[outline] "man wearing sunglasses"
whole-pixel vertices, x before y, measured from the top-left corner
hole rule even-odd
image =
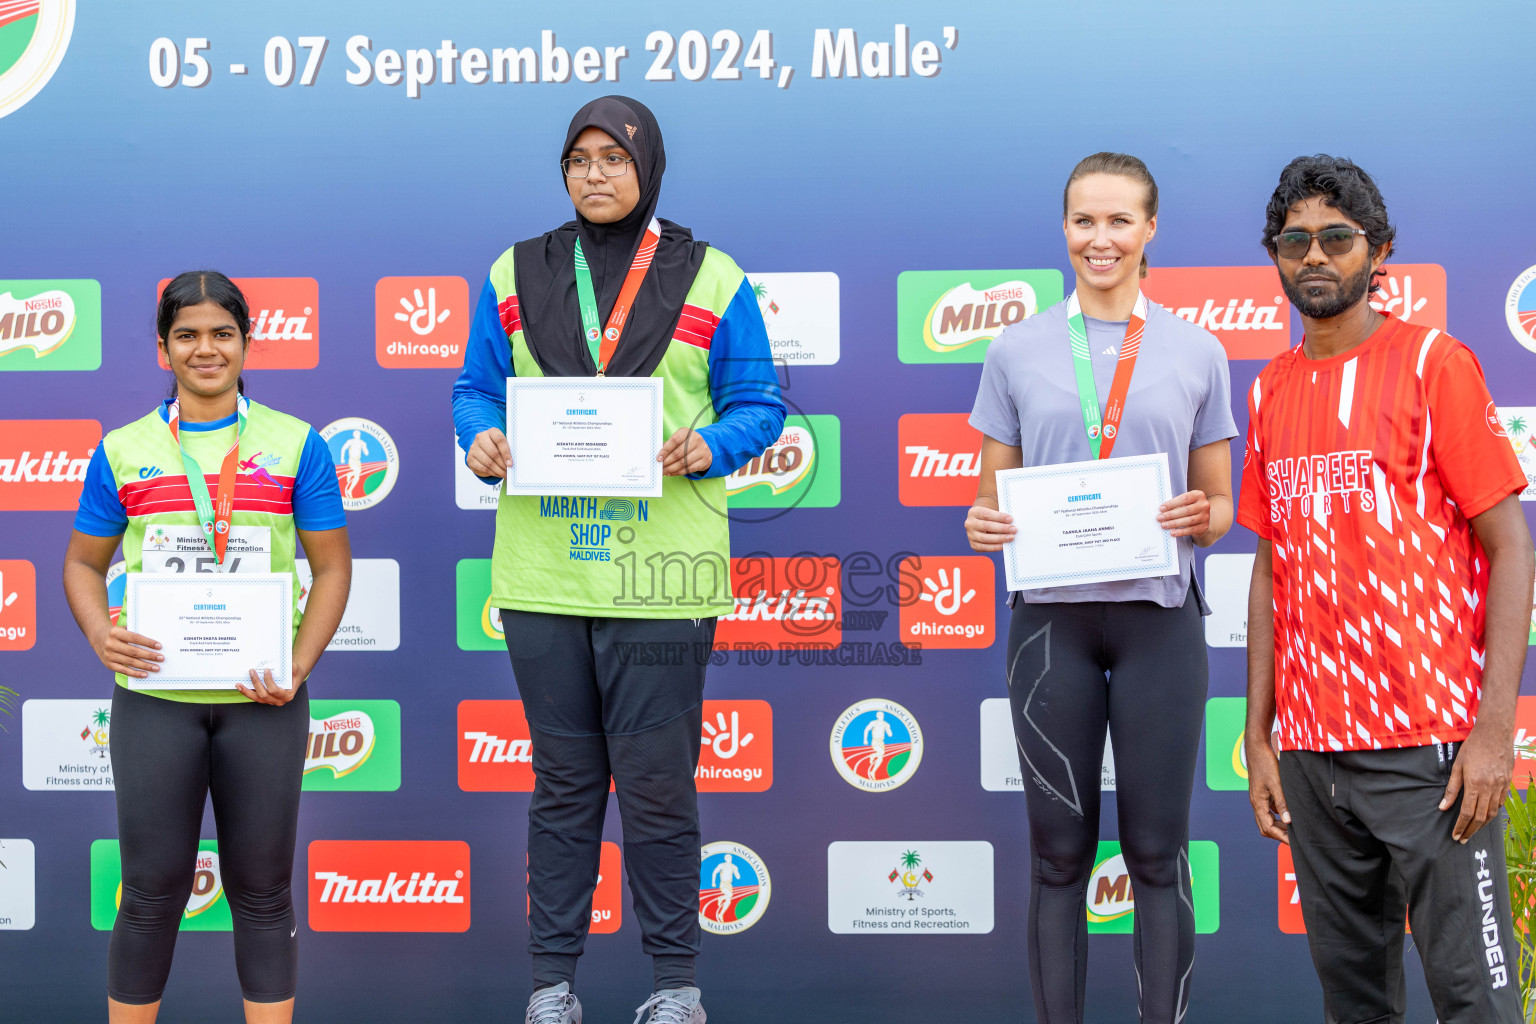
[[[1502,805],[1512,779],[1514,712],[1526,651],[1533,568],[1532,542],[1517,497],[1527,482],[1504,434],[1475,356],[1455,338],[1371,309],[1367,299],[1396,234],[1374,181],[1347,159],[1301,156],[1286,167],[1268,206],[1264,242],[1305,328],[1304,340],[1265,367],[1249,393],[1249,438],[1237,520],[1259,536],[1249,600],[1247,756],[1252,807],[1261,833],[1290,846],[1311,950],[1323,990],[1327,1021],[1345,1024],[1403,1021],[1406,1008],[1403,968],[1404,916],[1411,924],[1440,1024],[1518,1024],[1522,1019],[1503,847]]]

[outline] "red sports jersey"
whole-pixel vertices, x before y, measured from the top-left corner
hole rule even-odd
[[[1405,747],[1463,740],[1474,722],[1480,696],[1488,564],[1468,521],[1527,484],[1497,416],[1478,361],[1464,345],[1440,331],[1414,326],[1387,314],[1387,321],[1362,345],[1329,360],[1310,360],[1298,345],[1270,362],[1249,393],[1249,428],[1238,521],[1273,544],[1276,699],[1281,748],[1320,751]]]

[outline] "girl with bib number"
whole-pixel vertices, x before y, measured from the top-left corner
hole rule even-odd
[[[1170,575],[1050,586],[1015,593],[1007,651],[1007,683],[1027,798],[1031,862],[1028,954],[1034,1000],[1041,1024],[1081,1024],[1086,979],[1088,884],[1098,858],[1101,765],[1108,731],[1114,755],[1119,842],[1134,894],[1134,952],[1143,1024],[1170,1024],[1183,1019],[1189,1003],[1195,927],[1188,853],[1188,816],[1209,673],[1201,617],[1208,612],[1192,570],[1193,546],[1210,546],[1230,528],[1233,516],[1229,439],[1236,435],[1226,357],[1216,337],[1144,298],[1145,246],[1156,234],[1157,187],[1142,160],[1101,152],[1078,163],[1064,193],[1064,231],[1077,285],[1068,300],[1004,330],[988,351],[970,423],[984,434],[978,496],[966,519],[967,536],[976,551],[1001,551],[1017,532],[1012,517],[999,511],[997,473],[1008,469],[1167,453],[1171,496],[1155,513],[1159,526],[1177,541],[1178,571]]]
[[[110,1024],[149,1024],[158,1013],[195,870],[205,798],[212,794],[221,881],[231,909],[237,967],[247,1024],[287,1024],[293,1017],[297,962],[296,924],[290,891],[303,763],[309,734],[307,677],[329,642],[346,605],[352,568],[336,471],[325,444],[308,424],[244,397],[241,371],[249,343],[250,318],[243,294],[224,274],[185,272],[166,285],[157,312],[159,347],[175,378],[174,394],[146,416],[107,435],[93,453],[65,561],[64,589],[77,622],[103,664],[116,674],[110,724],[122,872],[121,900],[108,951],[108,1003]],[[299,581],[292,581],[293,648],[290,678],[250,670],[248,683],[225,689],[174,689],[155,686],[164,657],[161,639],[137,634],[109,620],[105,577],[120,541],[128,573],[293,573],[300,544],[314,574],[305,612],[298,610]]]
[[[638,456],[660,464],[663,495],[641,500],[502,493],[498,505],[491,588],[530,728],[535,786],[529,809],[527,869],[534,988],[525,1015],[526,1024],[581,1024],[574,974],[589,929],[610,777],[616,789],[625,843],[624,861],[644,949],[652,957],[654,989],[635,1016],[657,1024],[705,1024],[693,962],[699,949],[700,835],[694,774],[700,754],[703,686],[717,616],[732,610],[724,477],[764,452],[779,436],[785,412],[757,299],[737,264],[678,224],[655,217],[666,159],[659,126],[643,103],[613,95],[586,104],[571,121],[559,158],[562,182],[578,217],[555,230],[512,246],[493,264],[478,307],[454,399],[455,424],[468,469],[495,483],[515,468],[513,446],[552,446],[547,427],[520,437],[507,425],[508,378],[661,378],[661,450]]]

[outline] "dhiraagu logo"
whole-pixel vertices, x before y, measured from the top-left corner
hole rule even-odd
[[[95,370],[100,368],[102,347],[101,303],[100,284],[94,280],[0,280],[0,370]],[[0,19],[6,5],[0,1]]]
[[[216,840],[199,841],[192,885],[179,927],[185,931],[232,931],[231,911],[223,890]],[[122,901],[122,875],[118,840],[103,839],[92,842],[90,855],[91,925],[97,931],[111,931]]]
[[[397,791],[401,785],[400,705],[394,700],[327,700],[310,701],[310,736],[304,764],[303,791]]]
[[[1063,278],[1059,270],[934,271],[905,271],[898,275],[898,356],[903,363],[978,363],[984,360],[987,346],[1003,329],[1061,301],[1063,297]]]
[[[500,610],[491,605],[491,559],[462,559],[456,565],[456,629],[458,648],[468,651],[506,651]]]
[[[841,496],[840,422],[836,416],[820,414],[804,415],[795,414],[787,417],[780,434],[772,446],[725,478],[728,508],[824,508],[838,506]]]
[[[1246,716],[1246,699],[1241,697],[1217,697],[1207,701],[1205,726],[1206,748],[1206,776],[1208,788],[1219,791],[1246,791],[1248,787],[1248,770],[1243,744]]]
[[[1088,931],[1095,934],[1133,934],[1134,894],[1129,874],[1118,841],[1100,841],[1087,893],[1087,911]],[[1213,841],[1191,841],[1188,845],[1188,863],[1180,865],[1181,870],[1189,870],[1196,934],[1214,934],[1220,923],[1219,889],[1219,847]]]

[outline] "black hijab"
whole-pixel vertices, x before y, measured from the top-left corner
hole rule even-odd
[[[553,231],[515,245],[514,264],[519,310],[526,342],[546,376],[591,376],[597,371],[583,333],[574,267],[574,247],[578,236],[592,275],[601,321],[605,324],[656,208],[666,161],[660,128],[650,110],[634,99],[608,95],[584,105],[571,121],[559,159],[563,160],[582,131],[593,126],[609,134],[635,160],[629,171],[637,175],[641,198],[625,218],[612,224],[595,224],[580,216]],[[642,282],[607,374],[615,376],[648,376],[656,369],[673,335],[685,300],[708,248],[707,243],[694,241],[691,230],[661,219],[661,236],[653,261]]]

